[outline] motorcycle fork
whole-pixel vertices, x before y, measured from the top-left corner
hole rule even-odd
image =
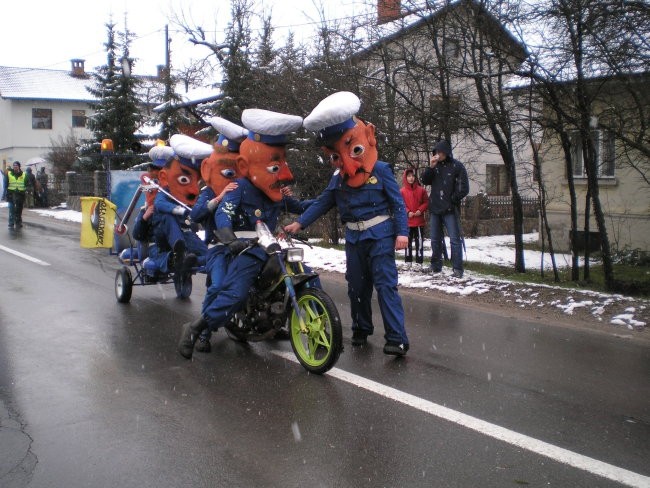
[[[301,333],[307,333],[307,328],[305,323],[305,319],[299,306],[297,302],[296,294],[292,279],[288,272],[284,261],[278,253],[277,258],[280,265],[282,274],[288,294],[292,304],[294,310],[298,318],[300,327]]]

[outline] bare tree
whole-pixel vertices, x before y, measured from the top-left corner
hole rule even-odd
[[[643,155],[648,146],[648,99],[641,87],[639,75],[634,72],[640,68],[647,69],[648,42],[639,33],[639,29],[648,25],[649,9],[640,2],[605,1],[593,3],[580,0],[549,0],[545,2],[536,2],[528,11],[528,16],[537,22],[533,25],[549,27],[538,32],[543,41],[535,71],[535,82],[549,112],[550,126],[556,131],[562,143],[567,163],[567,175],[570,184],[578,163],[584,165],[586,181],[584,233],[586,262],[585,279],[589,280],[590,216],[594,217],[600,240],[600,248],[606,285],[609,290],[615,288],[612,255],[605,214],[600,196],[600,177],[604,164],[613,164],[613,156],[605,162],[600,134],[612,134],[624,143],[624,147]],[[571,204],[573,249],[575,254],[577,222],[577,202],[573,192]],[[647,165],[641,158],[641,164],[635,167],[643,180],[647,182]],[[622,108],[623,118],[617,116],[618,107]],[[639,158],[627,158],[631,163]]]
[[[46,156],[46,158],[52,165],[54,175],[60,177],[64,176],[66,172],[70,170],[78,157],[77,139],[71,134],[64,136],[59,136],[57,140],[51,139],[50,142],[50,149]]]

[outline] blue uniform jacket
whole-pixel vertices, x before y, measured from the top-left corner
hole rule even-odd
[[[382,161],[377,161],[370,176],[365,184],[357,188],[348,187],[338,171],[334,174],[325,190],[297,220],[304,229],[336,205],[340,215],[342,223],[364,221],[380,215],[388,215],[392,218],[362,231],[352,230],[346,227],[346,241],[353,243],[363,240],[370,239],[376,240],[391,236],[408,236],[407,216],[404,202],[397,182],[388,164]]]
[[[190,213],[190,217],[192,221],[200,224],[204,227],[205,235],[204,242],[209,243],[214,240],[214,221],[213,214],[208,207],[209,202],[216,197],[215,192],[209,187],[207,186],[202,188],[198,198]]]
[[[158,191],[154,200],[154,205],[155,213],[160,213],[173,215],[175,217],[182,229],[189,229],[189,225],[187,225],[185,217],[186,216],[176,215],[173,214],[173,210],[180,205],[162,192]],[[165,189],[167,192],[168,190],[166,187]]]
[[[215,212],[214,221],[216,228],[230,227],[234,231],[254,231],[256,222],[260,220],[264,221],[270,230],[274,231],[281,213],[288,212],[300,214],[306,206],[293,197],[285,197],[279,202],[275,202],[270,199],[246,178],[240,178],[236,180],[238,187],[226,194]],[[257,246],[248,251],[265,261],[266,257],[265,251]]]

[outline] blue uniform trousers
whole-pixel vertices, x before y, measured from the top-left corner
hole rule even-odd
[[[384,340],[404,344],[409,344],[404,325],[404,314],[402,302],[397,290],[398,276],[395,260],[394,247],[395,238],[391,236],[380,239],[359,241],[353,244],[346,242],[346,259],[347,263],[346,278],[348,285],[348,293],[351,305],[352,325],[352,330],[359,330],[369,334],[373,333],[371,302],[373,290],[373,285],[376,289],[385,331]]]
[[[220,289],[213,293],[209,301],[207,296],[203,304],[202,316],[208,321],[210,331],[214,331],[227,324],[231,317],[239,310],[246,300],[248,292],[256,279],[265,262],[251,254],[245,252],[231,259],[227,266]]]
[[[205,258],[207,251],[207,245],[200,239],[198,235],[189,229],[185,230],[180,227],[175,215],[160,213],[155,213],[153,222],[156,241],[161,249],[169,248],[173,248],[175,243],[180,240],[185,241],[186,252],[195,254],[199,260],[198,265],[205,265]]]

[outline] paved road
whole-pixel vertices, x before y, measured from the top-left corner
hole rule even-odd
[[[423,486],[460,487],[549,486],[576,487],[650,486],[650,349],[645,342],[498,316],[483,310],[403,294],[412,348],[404,361],[382,355],[381,326],[364,349],[351,348],[346,289],[339,280],[324,282],[343,316],[346,349],[334,371],[322,377],[310,375],[291,360],[289,343],[271,342],[241,346],[220,333],[213,338],[213,352],[186,362],[174,351],[181,323],[197,316],[203,294],[199,276],[191,300],[177,300],[171,286],[136,287],[130,305],[116,304],[112,288],[117,261],[105,252],[78,248],[78,226],[28,217],[26,227],[17,235],[6,232],[6,212],[0,212],[0,449],[0,486],[4,487],[292,487]]]

